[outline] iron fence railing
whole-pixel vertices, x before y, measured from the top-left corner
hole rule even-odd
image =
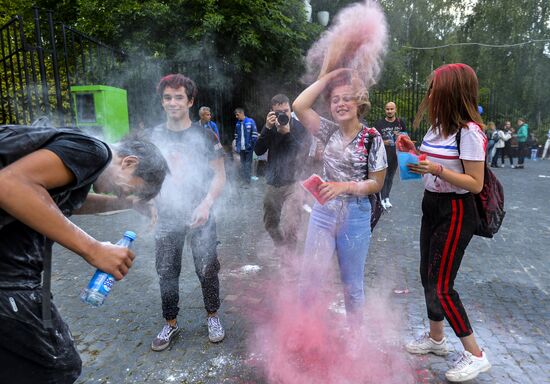
[[[16,16],[0,28],[0,124],[27,124],[43,115],[47,115],[58,125],[74,124],[74,109],[70,95],[70,86],[99,84],[119,87],[127,90],[129,114],[131,127],[145,126],[149,127],[159,123],[163,118],[160,100],[155,92],[156,83],[164,74],[179,72],[186,74],[197,82],[199,92],[192,111],[196,119],[198,108],[203,105],[209,105],[220,128],[223,143],[232,142],[235,121],[233,110],[237,107],[244,107],[247,113],[261,126],[269,109],[269,99],[277,93],[286,93],[292,101],[306,87],[297,82],[283,83],[276,80],[250,84],[244,78],[228,78],[228,73],[238,73],[229,63],[209,57],[192,61],[175,60],[169,61],[131,55],[107,45],[71,27],[55,21],[51,11],[44,12],[34,7],[33,22],[25,24],[20,16]],[[371,110],[366,119],[369,125],[384,117],[384,106],[389,100],[396,103],[399,116],[404,119],[409,130],[425,92],[425,85],[414,83],[397,90],[372,89],[370,94]],[[544,138],[550,126],[550,121],[543,121],[540,116],[529,116],[526,111],[510,107],[491,91],[483,90],[479,101],[484,109],[484,122],[493,121],[500,125],[506,120],[514,121],[521,116],[531,119],[530,125],[539,138]],[[426,124],[422,124],[419,129],[410,132],[414,139],[419,140],[427,128]]]

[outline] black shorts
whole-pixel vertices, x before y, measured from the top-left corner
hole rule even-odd
[[[1,289],[0,294],[0,383],[35,384],[57,384],[74,383],[80,374],[82,365],[81,360],[74,346],[73,338],[67,325],[62,319],[53,303],[51,305],[53,329],[45,329],[42,323],[41,299],[42,290],[9,290]]]

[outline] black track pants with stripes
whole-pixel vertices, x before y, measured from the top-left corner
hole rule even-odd
[[[458,293],[454,288],[454,282],[462,260],[464,252],[472,237],[478,220],[473,195],[469,193],[463,195],[452,193],[435,193],[425,190],[422,206],[423,213],[420,236],[420,249],[421,253],[420,272],[427,307],[428,319],[435,321],[442,321],[445,317],[457,336],[464,337],[473,333],[469,320]]]

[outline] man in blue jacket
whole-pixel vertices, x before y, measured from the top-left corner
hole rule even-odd
[[[253,151],[258,135],[255,121],[253,119],[246,116],[243,108],[235,108],[235,116],[237,119],[235,134],[236,148],[236,152],[240,154],[241,164],[240,174],[244,188],[250,185],[251,177],[251,171]]]
[[[210,129],[217,137],[219,140],[220,138],[219,131],[217,126],[215,122],[211,121],[212,116],[210,108],[206,106],[202,106],[199,110],[199,115],[200,119],[199,123],[202,127],[206,129]]]

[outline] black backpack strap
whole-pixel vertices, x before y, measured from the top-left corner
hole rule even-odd
[[[53,327],[51,312],[51,281],[52,259],[52,244],[53,246],[52,240],[46,239],[44,249],[44,253],[43,268],[44,266],[42,281],[42,320],[44,328],[48,329],[52,329]]]

